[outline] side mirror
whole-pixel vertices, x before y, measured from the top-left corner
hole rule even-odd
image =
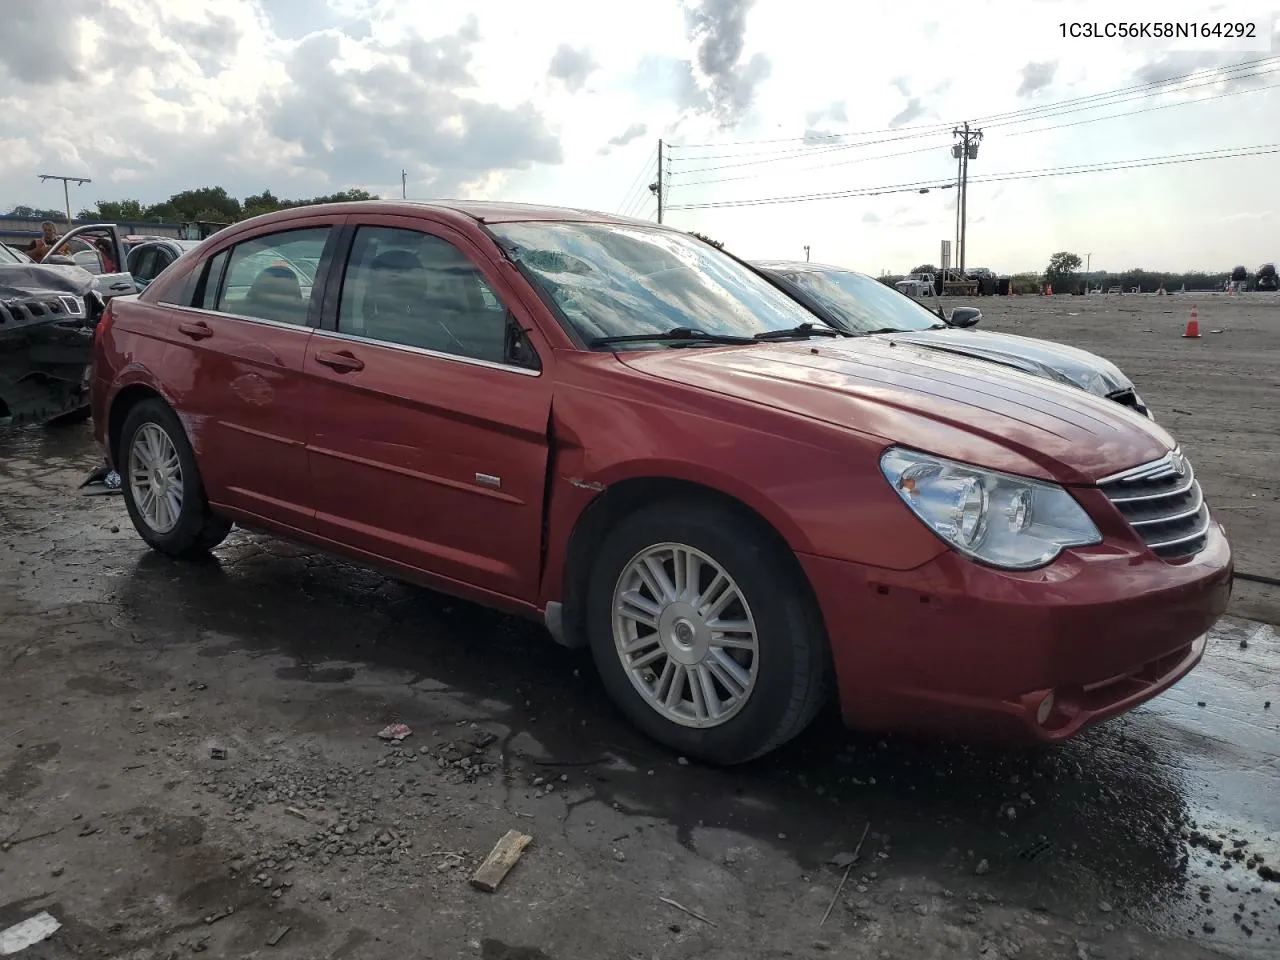
[[[980,309],[975,307],[959,307],[953,310],[947,322],[949,326],[960,328],[966,328],[974,326],[982,319],[982,313]]]
[[[43,265],[79,266],[79,264],[71,257],[63,255],[48,256],[39,262]]]

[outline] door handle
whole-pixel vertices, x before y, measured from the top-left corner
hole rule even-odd
[[[364,363],[348,351],[332,352],[325,351],[316,353],[314,358],[316,362],[329,367],[338,372],[350,372],[359,371],[364,368]]]
[[[179,331],[195,340],[200,340],[213,336],[213,331],[208,324],[202,321],[181,321],[178,325]]]
[[[126,291],[134,289],[134,285],[121,281],[110,285],[109,289],[116,291]]]

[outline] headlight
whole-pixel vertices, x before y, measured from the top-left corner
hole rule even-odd
[[[914,513],[943,540],[962,553],[989,565],[1007,569],[1030,569],[1051,562],[1064,548],[1101,543],[1101,535],[1091,519],[1068,492],[1058,485],[983,470],[911,450],[891,448],[880,457],[881,472]]]

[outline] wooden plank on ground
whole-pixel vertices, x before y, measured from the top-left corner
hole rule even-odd
[[[525,849],[532,841],[533,837],[514,830],[509,830],[495,845],[486,859],[475,872],[470,881],[474,887],[487,892],[495,892],[502,881],[519,859]]]

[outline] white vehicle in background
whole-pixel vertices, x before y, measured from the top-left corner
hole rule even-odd
[[[928,273],[914,273],[895,283],[895,288],[910,297],[915,298],[933,298],[936,294],[936,288],[935,275]]]

